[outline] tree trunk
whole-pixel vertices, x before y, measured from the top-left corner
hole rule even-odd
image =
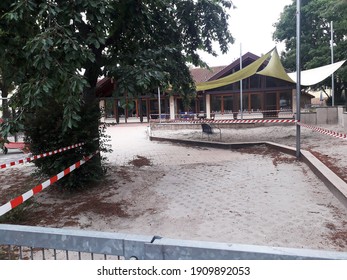
[[[4,119],[8,119],[10,116],[10,111],[8,105],[8,98],[7,100],[8,95],[8,91],[9,91],[7,86],[6,85],[2,83],[1,86],[2,95],[0,96],[3,98],[2,101],[2,105],[3,117]]]

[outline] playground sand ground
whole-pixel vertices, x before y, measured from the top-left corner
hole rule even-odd
[[[107,132],[111,137],[113,152],[108,155],[108,175],[104,182],[90,189],[74,193],[61,192],[59,188],[53,185],[34,197],[24,212],[20,224],[70,228],[162,236],[171,238],[284,247],[318,249],[336,251],[347,251],[347,210],[330,192],[305,164],[292,156],[261,146],[233,151],[227,151],[218,149],[193,147],[149,140],[147,123],[109,126]],[[347,164],[347,141],[324,135],[302,128],[302,148],[310,150],[345,180]],[[295,126],[275,126],[222,129],[222,142],[270,141],[295,147]],[[30,174],[33,169],[32,163],[2,171],[0,194],[2,198],[15,193],[22,193],[33,187]],[[150,132],[155,136],[174,138],[202,140],[201,130],[159,130]],[[328,127],[337,131],[339,127]]]

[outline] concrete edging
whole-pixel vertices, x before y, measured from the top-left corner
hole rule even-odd
[[[301,149],[301,159],[328,188],[341,203],[347,208],[347,184],[322,162],[311,153],[309,151]],[[261,145],[265,145],[280,151],[289,155],[296,156],[296,149],[289,146],[279,144],[271,142],[249,142],[229,143],[215,142],[205,141],[189,140],[158,137],[151,136],[148,138],[152,141],[157,141],[177,143],[178,144],[191,145],[203,147],[209,147],[222,149],[226,149],[230,150],[253,146]]]

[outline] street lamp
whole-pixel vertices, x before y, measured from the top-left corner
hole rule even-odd
[[[301,7],[301,1],[297,0],[296,5],[296,72],[297,74],[296,89],[297,98],[296,103],[296,157],[299,158],[300,156],[300,134],[301,136],[300,126],[299,122],[300,122],[300,104],[301,84],[301,74],[300,70],[301,66],[300,65],[301,61],[300,58],[300,41],[301,27],[300,29],[301,19],[300,21],[301,15],[300,9]]]

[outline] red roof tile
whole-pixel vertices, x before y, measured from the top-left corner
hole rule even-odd
[[[219,66],[215,67],[210,67],[210,69],[202,68],[194,68],[190,70],[192,76],[194,81],[197,83],[204,82],[208,81],[210,78],[225,68],[227,66]]]

